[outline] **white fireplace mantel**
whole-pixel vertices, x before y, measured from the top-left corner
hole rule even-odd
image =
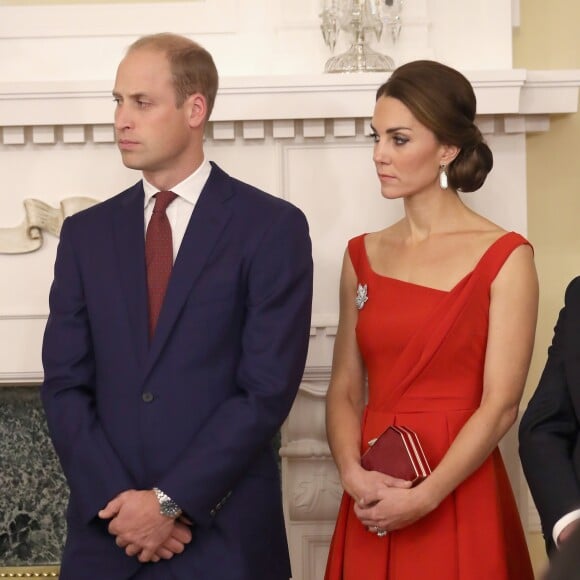
[[[376,88],[388,77],[386,73],[354,73],[356,74],[289,76],[233,77],[222,79],[219,94],[212,117],[212,122],[235,121],[366,118],[371,116]],[[0,83],[0,127],[91,125],[111,124],[112,120],[111,90],[113,82],[104,81],[64,81],[51,82]],[[541,116],[574,112],[578,110],[578,97],[580,85],[580,70],[562,70],[534,71],[522,69],[463,71],[475,88],[478,105],[478,115]]]

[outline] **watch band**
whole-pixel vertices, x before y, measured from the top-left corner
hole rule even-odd
[[[182,510],[177,503],[170,498],[170,497],[157,487],[154,487],[153,490],[159,503],[160,509],[160,513],[165,516],[173,518],[177,518],[182,514]]]

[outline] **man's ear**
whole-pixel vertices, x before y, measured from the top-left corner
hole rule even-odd
[[[196,128],[201,126],[205,123],[207,116],[207,105],[205,97],[199,93],[194,93],[187,98],[184,104],[187,112],[187,118],[191,128]]]
[[[442,154],[440,162],[441,165],[448,165],[456,158],[459,153],[461,149],[459,147],[452,145],[442,145]]]

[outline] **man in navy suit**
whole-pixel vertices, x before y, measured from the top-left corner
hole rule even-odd
[[[44,382],[42,396],[51,435],[70,488],[67,538],[62,559],[61,580],[173,579],[212,580],[288,580],[290,571],[277,462],[270,443],[289,412],[303,373],[309,337],[312,290],[311,245],[305,216],[291,204],[232,178],[204,157],[203,134],[217,93],[218,75],[209,52],[190,40],[170,33],[143,37],[132,45],[119,66],[114,87],[116,138],[125,166],[143,171],[143,180],[118,195],[67,219],[63,224],[50,297],[50,312],[43,343]],[[158,191],[171,191],[176,196],[167,209],[174,261],[158,321],[150,337],[145,235]]]
[[[564,307],[561,311],[556,325],[553,340],[548,352],[548,358],[538,386],[522,418],[519,430],[521,460],[528,483],[540,516],[548,553],[551,557],[556,554],[555,548],[562,546],[569,541],[575,530],[578,530],[576,542],[580,541],[580,312],[580,276],[571,282],[566,291]]]

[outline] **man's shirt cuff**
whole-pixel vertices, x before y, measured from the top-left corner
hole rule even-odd
[[[565,515],[557,521],[553,528],[553,536],[554,544],[559,548],[560,546],[558,540],[558,538],[562,531],[571,523],[579,519],[580,519],[580,508]]]

